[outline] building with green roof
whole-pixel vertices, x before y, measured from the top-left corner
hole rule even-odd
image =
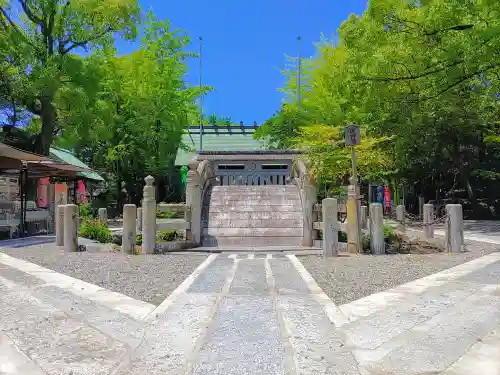
[[[256,125],[250,126],[240,126],[204,126],[202,140],[202,151],[206,152],[231,151],[260,151],[265,150],[265,145],[252,137],[257,127]],[[183,147],[178,150],[175,162],[175,166],[183,166],[188,165],[190,160],[192,160],[200,149],[200,130],[199,126],[190,126],[182,138]]]

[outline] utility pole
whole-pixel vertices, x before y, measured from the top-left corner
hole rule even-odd
[[[199,66],[199,80],[200,98],[199,109],[200,113],[199,124],[199,141],[200,147],[199,151],[203,151],[203,103],[202,82],[202,44],[203,38],[201,35],[199,38],[199,57],[200,61]]]
[[[302,69],[301,62],[301,36],[298,36],[297,41],[298,39],[298,54],[297,73],[297,98],[299,107],[301,107],[301,67]]]

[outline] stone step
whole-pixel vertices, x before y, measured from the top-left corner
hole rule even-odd
[[[278,197],[288,197],[291,199],[300,198],[298,190],[294,191],[275,191],[271,190],[251,191],[246,191],[236,190],[234,191],[220,191],[210,192],[210,191],[206,193],[206,197],[217,197],[221,196],[226,197],[242,197],[255,198]]]
[[[241,205],[250,206],[297,206],[301,207],[301,203],[299,199],[291,200],[280,199],[279,197],[275,197],[267,199],[249,199],[244,197],[231,199],[223,198],[216,198],[212,197],[209,202],[209,206],[237,206]]]
[[[218,213],[245,212],[297,212],[302,213],[302,208],[298,205],[282,205],[272,206],[271,210],[269,205],[259,205],[247,206],[242,204],[242,205],[233,206],[223,205],[216,205],[214,206],[206,205],[202,208],[209,213],[217,212]]]
[[[269,228],[204,228],[202,232],[202,236],[229,237],[277,237],[298,236],[302,236],[302,228],[274,228]]]
[[[231,219],[209,220],[202,220],[202,227],[207,228],[252,228],[303,228],[303,221],[300,217],[299,219],[280,220],[266,219],[251,219],[247,220],[243,219]]]
[[[203,215],[204,219],[210,221],[215,220],[275,220],[279,221],[284,220],[302,220],[302,212],[300,211],[279,212],[266,210],[260,211],[248,211],[240,212],[236,211],[218,212],[214,212],[210,210]]]
[[[212,192],[246,192],[244,193],[251,192],[267,192],[265,191],[274,192],[297,192],[298,190],[296,186],[292,185],[281,186],[275,185],[257,186],[235,185],[230,186],[216,186],[212,187]]]
[[[202,239],[202,246],[207,247],[220,247],[233,246],[248,247],[271,246],[300,246],[303,240],[302,236],[288,237],[225,237],[203,236]]]

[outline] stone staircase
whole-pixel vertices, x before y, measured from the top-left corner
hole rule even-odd
[[[274,246],[281,247],[285,246],[297,247],[302,244],[303,228],[303,217],[301,203],[298,189],[291,185],[278,185],[252,186],[231,185],[227,186],[214,186],[205,196],[202,214],[202,247],[252,247]]]

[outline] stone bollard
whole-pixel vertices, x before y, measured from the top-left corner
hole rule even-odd
[[[368,207],[363,205],[363,206],[360,207],[360,221],[361,229],[367,229],[368,211]]]
[[[432,204],[424,204],[423,209],[423,219],[424,231],[424,235],[426,239],[434,238],[434,228],[433,219],[434,205]]]
[[[446,207],[447,220],[446,231],[446,236],[445,234],[446,241],[445,248],[447,252],[462,252],[464,243],[463,222],[463,214],[462,205],[458,204],[447,204]]]
[[[106,225],[107,223],[107,209],[105,208],[99,208],[98,211],[98,215],[99,221],[104,222]]]
[[[125,204],[123,208],[123,223],[122,246],[123,252],[129,254],[135,254],[136,238],[136,224],[137,212],[135,204]]]
[[[143,191],[142,218],[142,254],[153,254],[156,246],[156,206],[155,187],[153,186],[154,178],[150,175],[145,178],[146,186],[145,184]]]
[[[425,202],[424,197],[420,196],[419,198],[418,196],[418,208],[419,216],[422,217],[423,215],[423,207]]]
[[[383,221],[383,209],[382,204],[378,203],[370,203],[370,213],[369,217],[370,223],[370,246],[372,254],[385,254],[385,247]]]
[[[403,232],[405,231],[405,206],[403,205],[398,205],[396,208],[396,219],[398,223],[398,229]]]
[[[338,204],[337,199],[331,198],[325,198],[322,202],[322,226],[323,234],[323,256],[327,257],[336,256],[338,252]]]
[[[142,208],[138,206],[137,211],[136,225],[136,229],[138,232],[142,231]]]
[[[74,204],[69,204],[64,206],[64,248],[66,252],[74,252],[78,251],[77,225],[78,218],[77,211],[78,207]]]
[[[56,210],[56,223],[55,221],[56,227],[56,246],[63,246],[64,244],[64,209],[65,205],[57,205]]]
[[[350,253],[358,253],[362,251],[361,244],[361,236],[358,207],[358,201],[357,190],[355,187],[357,184],[357,180],[353,177],[351,177],[350,185],[348,187],[347,212],[347,234],[348,238],[347,251]]]

